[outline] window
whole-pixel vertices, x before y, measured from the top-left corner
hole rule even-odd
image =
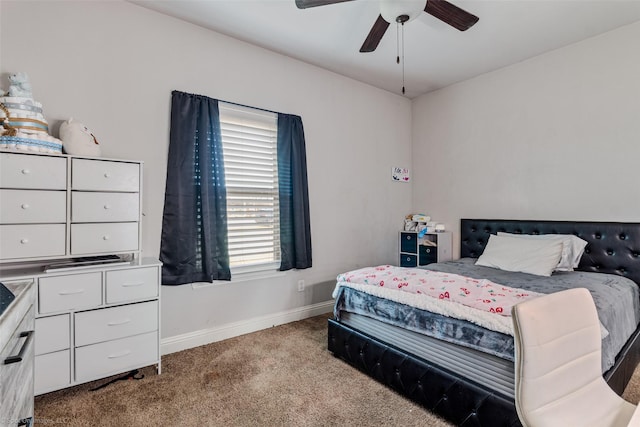
[[[280,263],[280,236],[277,149],[277,114],[243,106],[220,102],[219,107],[227,198],[228,246],[230,267],[236,271],[248,270],[253,266],[271,267],[278,268]]]
[[[224,102],[201,95],[172,91],[171,122],[160,255],[163,264],[162,285],[181,285],[191,283],[231,280],[232,274],[243,273],[311,268],[312,264],[310,220],[304,131],[301,116],[271,112]]]

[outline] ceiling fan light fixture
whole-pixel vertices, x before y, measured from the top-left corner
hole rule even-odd
[[[426,6],[427,0],[380,0],[380,13],[383,19],[389,23],[395,23],[400,16],[405,15],[409,18],[405,20],[402,23],[410,21],[421,15]]]

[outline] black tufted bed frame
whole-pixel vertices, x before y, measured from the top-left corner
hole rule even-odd
[[[522,426],[516,414],[513,396],[505,396],[416,356],[405,352],[330,318],[328,328],[328,349],[335,355],[377,380],[459,426],[483,426],[487,427]],[[461,257],[478,257],[483,251],[489,236],[499,231],[526,234],[574,234],[588,242],[577,270],[614,274],[628,277],[640,285],[640,223],[540,221],[461,219]],[[603,377],[618,394],[622,393],[640,360],[640,328],[638,328],[616,358],[615,364]]]

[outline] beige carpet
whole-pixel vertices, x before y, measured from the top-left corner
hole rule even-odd
[[[162,360],[163,373],[157,376],[153,367],[142,369],[145,379],[118,381],[96,392],[90,389],[107,382],[102,380],[37,397],[35,411],[36,425],[101,426],[391,426],[426,426],[443,427],[451,425],[378,383],[334,357],[326,350],[327,316],[320,316],[165,356]],[[640,371],[636,371],[624,396],[634,403],[640,400]]]

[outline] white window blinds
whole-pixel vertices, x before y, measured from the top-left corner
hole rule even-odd
[[[220,102],[219,107],[227,195],[228,245],[231,268],[280,262],[280,251],[277,152],[277,114],[256,109]]]

